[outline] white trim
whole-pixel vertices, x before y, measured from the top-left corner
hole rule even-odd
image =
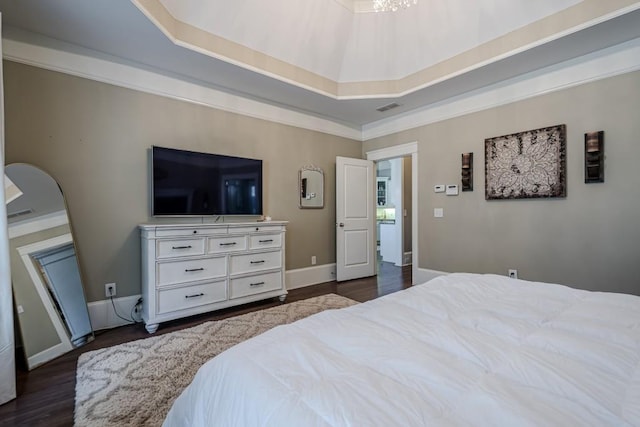
[[[418,152],[418,145],[417,141],[413,142],[393,146],[375,150],[368,151],[366,154],[368,160],[377,161],[391,158],[407,156]]]
[[[31,370],[39,366],[64,354],[68,352],[69,350],[64,343],[59,343],[59,344],[44,350],[32,356],[28,357],[27,361],[28,369]]]
[[[62,210],[23,221],[12,223],[9,224],[9,239],[13,239],[22,236],[63,225],[68,224],[68,217],[65,210]]]
[[[327,282],[331,282],[336,280],[336,264],[334,263],[315,266],[286,271],[285,275],[286,279],[286,286],[287,290],[290,290]]]
[[[134,322],[128,322],[118,317],[114,311],[111,301],[107,299],[93,302],[87,304],[90,320],[94,331],[96,330],[109,329],[133,323]],[[131,316],[131,312],[141,295],[133,295],[112,299],[115,305],[119,314],[127,319]]]
[[[55,308],[48,291],[33,263],[30,256],[33,253],[71,243],[73,242],[71,234],[67,233],[53,238],[18,247],[17,250],[26,269],[31,279],[60,340],[60,344],[37,354],[32,357],[38,356],[37,361],[43,360],[40,364],[52,359],[42,360],[45,356],[49,355],[49,351],[53,354],[59,355],[64,353],[73,349],[67,330],[62,321],[59,314]],[[35,367],[30,364],[31,356],[28,360],[28,369]],[[60,351],[60,353],[55,352]]]
[[[249,99],[139,68],[131,63],[118,63],[105,59],[90,56],[85,48],[86,54],[66,51],[49,47],[40,46],[6,38],[2,40],[4,58],[13,61],[127,88],[222,110],[251,117],[352,139],[360,140],[361,136],[360,130],[329,120]],[[52,45],[57,42],[51,39]]]
[[[541,95],[635,71],[640,70],[640,37],[627,42],[507,80],[410,112],[367,124],[363,126],[362,140],[365,141],[472,113],[489,109]]]
[[[3,184],[0,188],[0,406],[16,397],[15,352],[14,325],[10,254],[6,210],[5,189]],[[4,152],[5,146],[4,101],[2,64],[0,64],[0,176],[5,176],[5,157]],[[2,12],[0,12],[0,36],[2,32]],[[2,48],[0,44],[0,57],[2,53]]]
[[[333,121],[244,98],[199,85],[138,68],[132,63],[125,64],[89,55],[90,51],[96,56],[105,55],[77,47],[82,53],[65,51],[61,48],[45,47],[5,38],[3,42],[4,58],[13,61],[153,94],[274,122],[352,139],[364,141],[522,100],[635,71],[640,70],[640,38],[532,72],[403,114],[367,124],[360,130]],[[61,44],[53,39],[49,39],[51,45]]]
[[[412,166],[412,252],[412,284],[421,283],[416,281],[418,266],[418,228],[419,224],[418,217],[418,178],[419,174],[418,161],[418,141],[407,143],[366,152],[367,160],[377,161],[396,157],[411,156]]]
[[[428,269],[419,268],[414,270],[414,277],[413,284],[422,284],[427,282],[437,277],[450,274],[450,273],[446,272]]]

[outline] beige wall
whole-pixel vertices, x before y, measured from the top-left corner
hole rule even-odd
[[[413,141],[419,141],[419,268],[451,272],[460,271],[506,274],[509,268],[517,269],[521,278],[569,284],[579,288],[640,294],[640,278],[637,269],[640,264],[640,182],[637,163],[640,158],[640,96],[640,72],[628,74],[421,127],[363,143],[363,152]],[[484,139],[557,124],[567,124],[567,197],[563,199],[542,200],[486,201],[484,195]],[[584,132],[605,130],[605,184],[584,184],[583,157]],[[434,184],[460,184],[460,154],[474,151],[474,191],[461,193],[456,198],[433,193]],[[434,207],[444,207],[444,218],[433,219]]]
[[[104,299],[104,283],[117,282],[118,296],[140,294],[140,248],[137,224],[149,221],[148,149],[153,145],[264,159],[264,213],[276,219],[290,221],[287,233],[286,269],[290,270],[310,266],[311,256],[316,254],[319,265],[335,262],[335,156],[361,157],[361,142],[265,121],[11,62],[4,61],[6,140],[6,163],[25,162],[42,168],[59,182],[65,194],[89,302]],[[298,168],[309,163],[325,170],[325,208],[320,210],[298,210]]]

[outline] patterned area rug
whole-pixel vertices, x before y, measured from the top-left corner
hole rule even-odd
[[[293,322],[324,310],[341,308],[357,304],[353,300],[333,294],[329,294],[216,321],[212,321],[187,329],[85,353],[78,358],[74,422],[78,426],[160,426],[174,401],[182,391],[192,380],[200,366],[213,357],[232,346],[276,326]]]

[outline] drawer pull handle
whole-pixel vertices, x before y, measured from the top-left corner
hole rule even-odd
[[[250,264],[261,264],[266,262],[264,260],[260,260],[258,261],[250,261]]]
[[[273,242],[273,239],[267,239],[263,240],[259,240],[259,243],[269,243]]]
[[[185,297],[186,299],[193,298],[197,298],[205,295],[203,294],[205,293],[201,293],[197,294],[191,295],[186,295]]]
[[[189,272],[204,271],[204,268],[197,268],[193,269],[185,269],[185,272]]]
[[[218,245],[223,246],[232,246],[237,244],[237,242],[230,242],[228,243],[221,243]]]
[[[186,245],[188,246],[174,246],[171,248],[175,250],[184,249],[190,249],[193,247],[190,245]]]
[[[263,282],[251,283],[250,284],[251,287],[260,286],[265,284],[264,280]]]

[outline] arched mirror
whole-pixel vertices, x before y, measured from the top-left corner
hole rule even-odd
[[[305,166],[300,169],[299,174],[299,192],[300,196],[299,207],[302,209],[320,209],[324,207],[324,175],[322,169],[312,166]]]
[[[74,243],[64,198],[59,186],[53,178],[39,168],[26,164],[10,164],[5,169],[5,186],[7,190],[7,200],[12,200],[7,204],[8,230],[10,243],[12,283],[21,343],[29,370],[93,339],[93,333],[90,321]]]

